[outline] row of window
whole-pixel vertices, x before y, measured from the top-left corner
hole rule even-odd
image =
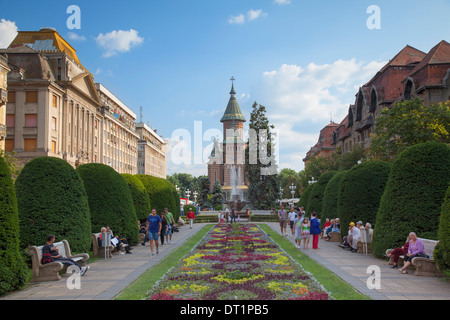
[[[26,114],[25,117],[25,122],[24,127],[27,128],[36,128],[38,127],[37,120],[37,114]],[[7,114],[6,117],[6,126],[9,128],[15,128],[15,114]],[[52,117],[51,122],[51,129],[56,131],[57,129],[57,119],[56,117]]]

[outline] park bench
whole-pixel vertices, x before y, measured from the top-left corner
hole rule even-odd
[[[339,232],[331,232],[328,234],[329,240],[329,242],[342,242],[342,240],[341,233]]]
[[[41,263],[42,257],[42,253],[43,245],[41,246],[31,246],[28,248],[28,252],[31,257],[32,261],[32,265],[33,275],[32,282],[51,281],[61,280],[60,271],[65,272],[67,271],[67,266],[64,266],[63,263],[56,261],[50,263],[44,264]],[[59,253],[64,257],[69,258],[80,264],[81,266],[85,266],[86,263],[89,258],[89,254],[85,253],[78,254],[74,255],[71,254],[71,250],[69,244],[66,240],[61,240],[63,241],[53,244],[59,248]]]
[[[360,238],[357,243],[357,253],[363,253],[367,254],[372,253],[371,244],[372,238],[371,240],[370,234],[368,234],[369,231],[363,228],[361,230]]]
[[[101,233],[94,233],[92,234],[93,246],[93,253],[94,257],[99,258],[105,258],[105,247],[99,247],[98,243],[98,239]],[[116,252],[118,250],[112,244],[109,248],[109,257],[112,257],[112,252]],[[122,249],[128,246],[128,244],[123,244],[122,242]]]
[[[436,244],[437,246],[438,241],[427,239],[420,238],[424,244],[425,252],[430,258],[420,257],[416,257],[412,259],[411,263],[416,269],[413,275],[420,276],[443,276],[442,272],[439,271],[433,259],[433,254]],[[399,265],[403,264],[403,260],[404,256],[403,255],[399,257],[398,264]],[[387,255],[395,249],[389,249],[386,251],[386,255]],[[388,264],[393,265],[393,257],[391,257]]]

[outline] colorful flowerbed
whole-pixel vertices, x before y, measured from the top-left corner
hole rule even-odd
[[[326,300],[330,298],[320,285],[301,269],[299,265],[294,261],[257,226],[252,224],[235,225],[223,224],[218,224],[202,240],[198,245],[149,292],[149,299],[155,300],[182,299],[217,300],[284,300],[289,299],[312,300]]]

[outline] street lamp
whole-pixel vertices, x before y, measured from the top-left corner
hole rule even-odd
[[[311,181],[308,181],[309,184],[313,184],[314,183],[318,181],[314,179],[316,178],[312,177]]]
[[[292,199],[294,199],[295,189],[296,191],[296,187],[293,182],[291,186],[289,186],[289,187],[291,191],[290,191],[292,195]]]
[[[178,194],[179,194],[180,190],[180,188],[176,185],[175,184],[175,188]]]
[[[188,202],[190,197],[191,192],[188,188],[186,191],[186,195],[188,199]]]
[[[193,194],[194,196],[194,201],[196,204],[198,194],[197,190],[196,192],[195,190]]]

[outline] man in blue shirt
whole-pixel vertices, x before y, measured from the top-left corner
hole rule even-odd
[[[158,241],[161,230],[162,225],[162,221],[160,216],[156,214],[156,209],[152,209],[152,214],[148,216],[147,223],[147,227],[148,239],[150,240],[151,256],[154,256],[154,247],[153,243],[155,243],[156,249],[156,254],[159,254],[159,245]]]

